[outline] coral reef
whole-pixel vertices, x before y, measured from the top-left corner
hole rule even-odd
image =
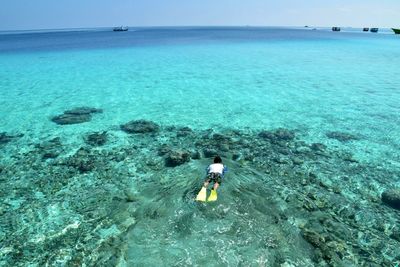
[[[0,145],[3,144],[5,144],[23,136],[23,134],[14,135],[10,135],[5,132],[0,132]]]
[[[172,150],[169,152],[168,153],[165,160],[166,164],[166,166],[171,167],[175,167],[179,165],[183,164],[190,161],[190,154],[188,151],[178,150],[180,149],[176,150]]]
[[[101,132],[97,132],[88,134],[85,138],[85,142],[90,145],[93,146],[101,146],[106,144],[107,140],[107,132],[105,131]]]
[[[80,115],[96,113],[101,113],[104,111],[101,109],[94,108],[88,107],[78,107],[70,110],[64,111],[64,114]]]
[[[386,190],[381,196],[382,188],[390,188],[400,172],[357,159],[349,152],[317,143],[306,143],[293,130],[283,129],[256,131],[225,130],[218,132],[211,129],[193,130],[187,127],[160,126],[151,121],[137,120],[120,126],[120,130],[85,134],[79,147],[67,145],[57,137],[37,144],[27,143],[24,152],[0,158],[0,194],[3,200],[0,206],[1,243],[0,264],[6,266],[47,265],[84,266],[151,265],[178,265],[189,257],[196,264],[207,263],[203,246],[191,242],[210,236],[205,242],[211,251],[217,251],[233,257],[215,257],[215,264],[220,266],[248,264],[258,266],[260,262],[267,262],[273,266],[389,266],[400,259],[400,213],[391,207],[398,205],[398,190]],[[195,203],[194,198],[203,181],[204,169],[218,153],[231,170],[220,189],[219,201],[214,204]],[[111,145],[106,136],[112,136],[111,140],[117,140],[121,130],[130,133],[139,133],[133,138],[125,135],[124,142]],[[136,253],[148,254],[150,249],[155,247],[160,251],[165,251],[165,257],[135,257]]]
[[[355,140],[359,140],[360,138],[357,136],[349,133],[334,131],[326,133],[326,135],[328,138],[335,139],[342,142],[346,142]]]
[[[103,113],[102,109],[93,108],[87,107],[80,107],[65,111],[64,112],[64,113],[60,115],[54,116],[51,120],[57,124],[62,125],[77,124],[91,121],[92,115],[94,113]]]
[[[134,120],[122,125],[121,124],[121,129],[126,132],[129,133],[149,133],[156,132],[158,131],[160,127],[155,123],[150,121],[144,120]]]
[[[50,159],[58,157],[63,151],[63,149],[61,141],[59,137],[57,137],[39,144],[35,144],[36,150],[37,148],[36,153],[37,153],[41,155],[43,159]]]
[[[382,193],[382,201],[388,205],[392,207],[400,210],[400,189],[389,189],[391,190],[387,190]]]

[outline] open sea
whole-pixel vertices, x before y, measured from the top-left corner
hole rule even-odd
[[[329,29],[241,27],[156,27],[152,28],[131,28],[126,32],[114,32],[110,29],[48,31],[0,32],[0,266],[275,266],[282,267],[305,266],[395,266],[400,260],[400,39],[387,30],[374,34],[355,29],[332,33]],[[196,202],[195,198],[204,181],[206,168],[218,153],[229,170],[219,188],[217,202]],[[380,196],[389,189],[398,198],[389,203]]]

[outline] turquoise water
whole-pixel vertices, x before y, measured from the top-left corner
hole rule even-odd
[[[2,192],[8,203],[2,207],[3,218],[13,218],[15,225],[9,229],[3,220],[3,264],[55,265],[108,263],[123,266],[204,266],[319,266],[340,264],[348,266],[371,264],[385,266],[399,259],[400,255],[395,247],[400,245],[400,239],[392,238],[400,222],[399,212],[380,203],[380,194],[384,190],[400,186],[400,104],[400,62],[399,37],[389,34],[338,33],[284,29],[238,29],[196,29],[164,30],[145,29],[129,32],[130,36],[112,38],[117,33],[101,32],[94,36],[92,32],[3,35],[5,42],[0,47],[0,131],[13,135],[24,134],[1,146],[2,184],[17,182],[4,187],[15,191]],[[161,143],[192,151],[194,141],[201,142],[209,129],[251,144],[246,146],[228,144],[234,150],[222,152],[224,161],[231,170],[220,190],[218,203],[195,203],[193,199],[202,181],[204,169],[212,160],[203,157],[173,168],[165,167],[157,151]],[[254,145],[267,146],[257,133],[262,130],[273,130],[278,128],[293,130],[299,142],[324,144],[331,155],[326,157],[310,156],[301,167],[270,162],[255,153],[254,159],[239,161],[232,159],[234,153],[254,153]],[[109,138],[105,146],[95,148],[91,151],[110,165],[108,169],[69,174],[68,179],[57,186],[50,183],[44,190],[35,180],[35,175],[41,175],[41,179],[57,179],[68,170],[54,170],[62,160],[73,156],[80,147],[85,147],[84,137],[88,132],[107,131]],[[295,201],[303,202],[310,190],[318,195],[334,194],[325,202],[354,207],[356,216],[361,209],[370,220],[357,219],[351,223],[343,219],[328,205],[309,211]],[[57,125],[49,119],[67,110],[82,106],[102,108],[104,113],[93,115],[91,122],[71,125]],[[19,259],[14,255],[16,248],[5,241],[13,227],[30,228],[12,236],[12,242],[28,239],[52,256],[31,258],[24,254]],[[138,119],[153,121],[162,127],[159,135],[130,135],[120,130],[119,125]],[[322,227],[335,237],[322,242],[338,254],[320,259],[316,255],[328,249],[307,239],[303,225],[313,225],[313,232]],[[62,152],[56,159],[42,160],[35,153],[38,144],[59,136],[63,145]],[[88,212],[73,208],[78,196],[86,201],[91,197],[91,210],[104,208],[100,215],[92,215],[97,224],[91,225]],[[321,222],[321,213],[333,218],[334,230],[343,227],[352,233],[346,238],[332,233],[329,227]],[[181,140],[171,133],[171,126],[192,128],[194,136]],[[299,176],[316,173],[318,180],[299,188]],[[355,137],[348,141],[328,137],[329,132],[345,133]],[[117,200],[127,189],[135,199],[120,205]],[[106,153],[126,153],[123,161],[108,160]],[[69,241],[70,229],[82,229],[82,237]],[[20,250],[32,255],[41,255],[40,250],[21,245]],[[33,214],[31,219],[24,217],[21,206],[26,205]],[[376,236],[378,246],[364,240],[364,235]],[[343,163],[338,155],[351,154],[353,161]],[[53,247],[44,244],[55,235],[59,244]],[[341,193],[335,195],[330,187],[339,185]],[[95,206],[96,199],[105,197],[104,205]],[[342,255],[333,248],[341,247],[350,255]],[[24,187],[31,197],[17,192]],[[322,223],[318,227],[310,222],[313,218]],[[367,221],[376,221],[376,225],[364,225]],[[289,149],[300,146],[290,142]],[[271,151],[265,154],[275,154],[273,143]],[[240,137],[234,135],[235,130],[241,132]],[[296,201],[286,200],[295,195]]]

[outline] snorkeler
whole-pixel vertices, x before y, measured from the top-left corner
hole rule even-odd
[[[216,201],[217,199],[217,191],[216,191],[221,184],[222,180],[222,179],[227,171],[227,167],[222,164],[222,160],[220,156],[216,156],[214,159],[214,163],[209,165],[206,170],[207,175],[204,184],[202,188],[198,194],[196,200],[199,201],[206,201],[207,190],[207,188],[210,182],[214,182],[213,188],[209,197],[207,201]]]

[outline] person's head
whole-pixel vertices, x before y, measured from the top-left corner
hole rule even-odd
[[[215,156],[214,161],[214,163],[222,163],[222,160],[220,156]]]

